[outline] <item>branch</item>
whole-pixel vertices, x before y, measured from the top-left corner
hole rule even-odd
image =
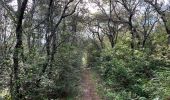
[[[148,30],[147,38],[153,29],[155,25],[158,21],[157,19],[152,25],[149,31]]]
[[[16,18],[15,20],[16,15],[15,14],[16,12],[4,2],[5,1],[0,0],[1,5],[5,8],[8,13],[13,21],[14,21],[15,24],[16,22]]]
[[[164,14],[163,10],[162,12],[160,8],[162,7],[159,7],[157,1],[154,5],[153,0],[144,0],[145,2],[151,4],[149,5],[153,5],[151,6],[159,13],[157,14],[163,15]]]
[[[69,16],[73,14],[75,11],[77,7],[77,6],[80,2],[80,0],[76,3],[76,4],[74,8],[69,14],[63,15],[64,18]]]

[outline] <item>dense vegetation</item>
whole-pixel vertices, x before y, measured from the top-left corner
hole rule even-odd
[[[0,0],[0,100],[51,100],[56,99],[77,100],[81,100],[81,82],[83,70],[87,67],[94,73],[94,80],[97,80],[97,86],[98,92],[101,96],[101,100],[170,100],[170,6],[168,1],[158,0],[76,0]]]
[[[136,50],[135,49],[134,56],[131,55],[131,49],[125,44],[118,43],[114,48],[109,48],[103,49],[100,51],[96,50],[93,46],[89,48],[89,59],[88,57],[89,62],[89,66],[91,66],[94,71],[96,71],[101,78],[99,82],[98,87],[100,92],[103,96],[103,98],[111,100],[129,100],[133,99],[142,100],[146,100],[150,99],[152,100],[157,98],[161,100],[163,100],[169,96],[170,90],[169,84],[170,80],[170,70],[169,65],[170,67],[170,62],[168,57],[162,53],[168,52],[168,50],[153,52],[152,53],[154,54],[150,54],[149,50],[145,49],[140,50]],[[160,47],[156,49],[160,49],[162,47]]]

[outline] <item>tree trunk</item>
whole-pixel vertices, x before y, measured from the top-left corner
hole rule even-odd
[[[16,37],[17,41],[14,49],[13,59],[14,65],[13,63],[14,73],[14,84],[13,91],[14,89],[13,93],[14,91],[13,97],[14,95],[14,100],[20,100],[21,98],[21,94],[19,88],[20,90],[20,86],[19,71],[19,57],[22,53],[23,52],[22,41],[22,34],[23,36],[22,31],[22,22],[24,14],[24,12],[26,8],[27,2],[29,0],[24,0],[22,3],[21,7],[22,8],[18,9],[17,23],[16,30]]]
[[[168,35],[168,39],[167,42],[168,40],[168,45],[170,45],[170,28],[167,24],[167,20],[165,16],[161,15],[163,16],[161,17],[164,23],[165,28]]]
[[[129,23],[128,21],[129,25],[129,29],[131,32],[131,37],[132,41],[131,42],[132,56],[134,56],[135,44],[135,33],[134,28],[132,22],[133,13],[132,15],[130,12],[129,19]]]

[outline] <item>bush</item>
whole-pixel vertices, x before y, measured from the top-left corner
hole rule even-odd
[[[107,87],[107,89],[104,89],[107,95],[108,99],[121,100],[127,100],[139,98],[137,99],[140,100],[153,99],[157,97],[158,97],[158,95],[154,95],[155,93],[161,95],[160,96],[159,98],[161,98],[165,97],[166,92],[162,92],[157,90],[157,93],[150,87],[153,87],[159,89],[159,86],[153,85],[156,84],[152,82],[150,83],[151,80],[158,77],[157,73],[165,68],[167,68],[167,64],[165,60],[159,59],[158,59],[154,56],[150,56],[150,52],[146,49],[142,50],[135,50],[134,55],[133,57],[131,51],[131,50],[128,46],[124,46],[120,45],[118,46],[117,46],[113,49],[104,49],[99,51],[95,49],[90,48],[89,57],[89,62],[93,69],[97,70],[97,72],[101,77],[102,78],[104,87]],[[170,91],[166,89],[169,86],[163,87],[162,85],[163,90]],[[148,87],[148,83],[155,86],[152,86]],[[164,75],[163,78],[165,78],[166,79]],[[161,82],[161,80],[158,81]]]

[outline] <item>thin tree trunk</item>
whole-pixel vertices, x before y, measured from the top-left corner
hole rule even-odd
[[[100,42],[101,47],[103,50],[104,46],[103,42],[103,38],[104,37],[100,36],[100,32],[99,28],[100,30],[100,25],[99,21],[97,21],[98,25],[97,30],[97,35]]]
[[[164,23],[165,28],[168,35],[168,45],[170,45],[170,29],[168,25],[167,26],[167,21],[165,17],[166,16],[161,15],[163,16],[161,17]]]
[[[132,21],[133,14],[130,14],[129,19],[129,29],[131,32],[131,37],[132,41],[131,42],[132,56],[134,56],[135,42],[135,33],[133,28]]]

